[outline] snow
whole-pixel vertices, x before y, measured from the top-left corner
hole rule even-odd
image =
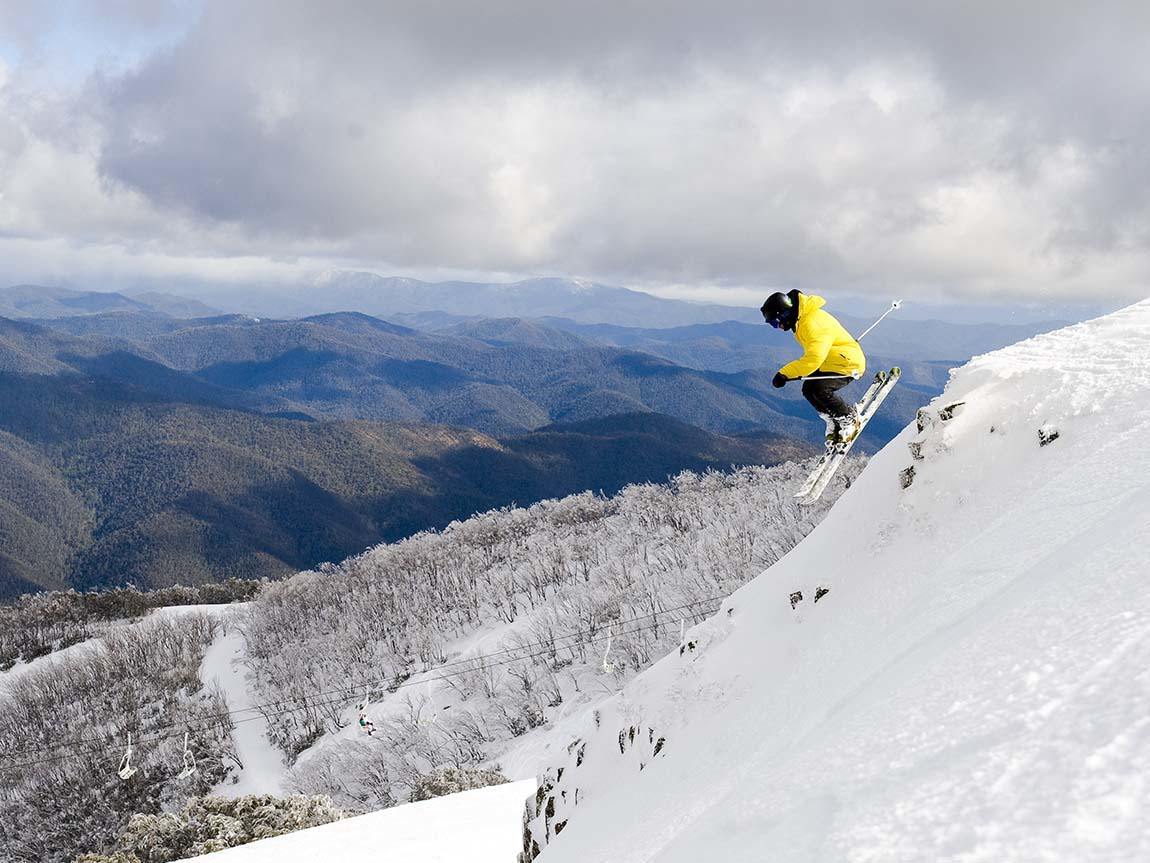
[[[535,792],[535,781],[529,780],[475,790],[396,807],[190,859],[213,863],[313,863],[338,853],[342,859],[381,860],[416,863],[512,863],[521,846],[523,802]]]
[[[242,633],[233,616],[243,613],[246,603],[227,606],[231,611],[220,632],[206,652],[200,668],[200,678],[206,686],[218,685],[223,693],[234,721],[233,738],[238,756],[243,766],[237,781],[228,780],[213,789],[213,796],[232,798],[250,794],[283,794],[286,769],[282,755],[265,736],[266,722],[262,715],[254,709],[244,670],[245,645]]]
[[[229,617],[238,610],[247,607],[249,603],[217,604],[202,604],[158,607],[150,611],[148,615],[148,619],[176,619],[182,617],[199,615],[222,618]]]
[[[101,635],[41,656],[29,662],[19,661],[6,671],[0,671],[0,688],[9,685],[22,676],[34,670],[61,663],[68,663],[79,660],[83,655],[103,649],[103,640]],[[197,614],[216,616],[227,613],[229,608],[237,608],[244,604],[235,604],[231,606],[217,604],[161,607],[152,610],[142,619],[127,621],[115,621],[108,624],[106,628],[139,626],[143,621],[158,618],[173,619],[182,616]]]
[[[29,662],[19,661],[6,671],[0,671],[0,689],[9,686],[22,676],[30,672],[64,662],[71,662],[92,651],[99,649],[100,639],[96,638],[87,640],[36,658]]]
[[[975,359],[956,372],[934,408],[966,401],[955,417],[920,434],[912,425],[878,455],[820,525],[788,555],[729,599],[717,616],[689,633],[699,649],[669,656],[634,681],[578,730],[587,747],[582,767],[569,760],[555,791],[568,790],[553,821],[568,821],[540,858],[541,863],[679,861],[913,861],[1118,863],[1150,860],[1150,452],[1150,300],[1094,321],[1047,334]],[[667,739],[661,753],[621,757],[619,732],[630,727]],[[897,475],[912,462],[906,444],[924,442],[913,484],[903,491]],[[798,587],[807,598],[792,612],[786,597]],[[820,583],[832,591],[816,606],[809,601]],[[1039,429],[1056,430],[1059,437],[1040,447]]]

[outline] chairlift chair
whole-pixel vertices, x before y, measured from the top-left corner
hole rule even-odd
[[[368,717],[367,712],[370,702],[370,687],[365,687],[364,696],[357,706],[358,710],[358,722],[359,728],[370,736],[373,736],[374,730],[374,725]]]
[[[132,745],[132,737],[130,731],[128,734],[128,743],[127,748],[122,758],[117,773],[122,780],[127,780],[137,772],[137,769],[131,765]]]
[[[613,673],[616,669],[616,665],[609,660],[613,639],[613,625],[608,629],[608,639],[602,662],[602,668],[605,673]]]
[[[197,772],[197,765],[194,756],[189,747],[189,733],[185,732],[183,755],[183,768],[177,778],[184,779],[189,778]]]

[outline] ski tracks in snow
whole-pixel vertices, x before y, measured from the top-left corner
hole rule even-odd
[[[262,715],[255,710],[246,679],[246,646],[235,613],[223,618],[221,631],[205,655],[199,673],[205,686],[218,685],[226,700],[228,710],[234,714],[233,740],[243,768],[236,783],[225,782],[213,789],[214,796],[237,797],[249,794],[282,794],[286,771],[281,752],[273,746],[265,734],[266,723]]]

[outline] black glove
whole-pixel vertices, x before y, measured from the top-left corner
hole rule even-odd
[[[782,388],[790,379],[780,372],[775,374],[772,380],[772,385],[776,388]]]

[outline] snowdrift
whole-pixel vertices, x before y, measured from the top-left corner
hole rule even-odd
[[[1150,305],[1149,300],[1100,319],[1037,337],[976,359],[955,372],[921,432],[913,424],[879,454],[816,530],[779,562],[730,598],[716,617],[688,632],[683,648],[656,665],[588,719],[567,760],[544,773],[540,796],[529,801],[527,853],[546,863],[760,861],[1075,861],[1150,861]],[[797,589],[805,595],[793,610],[787,596]],[[831,589],[816,605],[812,600],[817,586]]]

